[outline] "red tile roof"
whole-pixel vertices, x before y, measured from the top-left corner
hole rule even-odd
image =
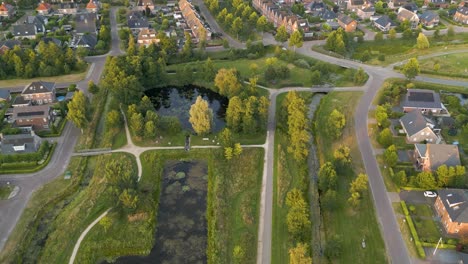
[[[39,5],[36,10],[38,11],[42,10],[45,11],[51,9],[51,5],[48,3],[43,2],[39,3]]]
[[[96,9],[97,7],[93,0],[90,0],[86,6],[86,9]]]

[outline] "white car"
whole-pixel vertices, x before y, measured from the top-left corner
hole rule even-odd
[[[432,198],[437,197],[437,193],[433,191],[425,191],[424,194],[425,198],[426,197]]]

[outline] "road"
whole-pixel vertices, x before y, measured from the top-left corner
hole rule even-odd
[[[0,201],[0,251],[2,250],[9,236],[16,224],[33,192],[56,177],[62,175],[67,166],[74,151],[74,148],[80,133],[80,130],[74,127],[71,123],[67,123],[61,137],[52,140],[58,143],[55,151],[48,165],[42,170],[36,173],[30,174],[0,175],[0,183],[10,182],[11,184],[19,187],[20,191],[13,199]],[[91,80],[98,84],[104,67],[105,62],[107,55],[118,55],[123,53],[120,49],[115,16],[118,8],[111,8],[111,15],[112,48],[108,54],[100,56],[86,58],[87,61],[93,64],[85,80],[78,82],[77,86],[87,94],[87,83]],[[58,84],[61,86],[66,86],[66,84]]]

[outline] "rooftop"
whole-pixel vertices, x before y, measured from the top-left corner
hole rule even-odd
[[[428,120],[424,117],[420,111],[411,111],[403,116],[400,120],[402,124],[402,125],[408,134],[408,136],[411,136],[416,134],[422,130],[426,127],[427,127]]]
[[[53,92],[53,91],[55,88],[55,83],[53,82],[35,81],[37,82],[33,82],[25,87],[22,92],[22,94],[29,94],[42,93]]]
[[[440,100],[440,95],[431,90],[419,89],[408,89],[405,99],[403,103],[403,107],[423,108],[427,108],[438,109],[442,108],[442,104]]]
[[[468,223],[468,197],[467,190],[459,189],[442,189],[438,191],[439,197],[444,205],[445,208],[450,217],[453,222],[459,222]]]

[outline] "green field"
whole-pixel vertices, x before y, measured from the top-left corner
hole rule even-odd
[[[455,54],[451,54],[422,60],[419,61],[421,70],[430,71],[436,72],[433,74],[441,74],[456,75],[462,77],[468,78],[468,53],[459,53]],[[441,68],[437,71],[435,71],[434,66],[435,64],[439,64]]]
[[[0,200],[7,199],[8,199],[8,198],[10,194],[13,189],[13,187],[9,185],[5,186],[0,186]]]
[[[316,124],[315,129],[318,155],[322,164],[333,159],[333,151],[341,144],[348,146],[351,150],[352,164],[353,170],[349,170],[345,173],[338,175],[338,183],[337,198],[339,205],[337,209],[323,213],[323,219],[325,235],[325,241],[337,235],[341,237],[342,245],[341,253],[337,258],[337,263],[386,263],[386,255],[385,248],[377,221],[374,208],[373,202],[370,196],[370,191],[364,196],[358,209],[353,210],[347,201],[350,195],[348,190],[350,182],[359,173],[365,173],[355,135],[354,120],[353,113],[361,95],[359,92],[333,92],[322,98],[320,106],[316,113]],[[324,125],[327,121],[328,116],[335,107],[341,112],[346,114],[346,126],[340,139],[336,140],[331,139],[328,134]],[[361,242],[364,237],[367,245],[364,250],[361,246]]]
[[[85,79],[87,73],[89,68],[89,66],[82,72],[78,73],[74,73],[65,75],[49,77],[39,77],[27,79],[14,79],[0,80],[0,87],[9,87],[26,85],[32,83],[30,82],[39,81],[54,82],[59,83],[70,82],[72,83],[80,81],[84,79]]]

